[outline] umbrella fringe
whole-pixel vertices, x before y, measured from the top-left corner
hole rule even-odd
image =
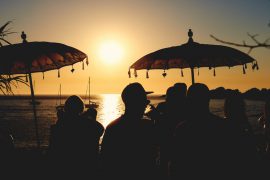
[[[245,67],[243,64],[243,74],[246,74]]]
[[[44,79],[44,72],[42,72],[43,76],[43,81]]]
[[[149,74],[147,69],[146,74],[146,78],[148,79],[149,78]]]
[[[73,73],[75,70],[73,67],[73,63],[72,66],[71,72]]]
[[[214,76],[216,76],[216,72],[214,67]]]
[[[82,61],[82,70],[84,70],[84,61]]]
[[[88,58],[87,56],[86,59],[86,61],[87,67],[89,63]]]
[[[129,68],[128,75],[130,79],[131,77],[131,73]]]
[[[166,71],[165,73],[165,68],[164,71],[162,74],[163,77],[165,78],[167,75]]]
[[[60,78],[60,69],[58,69],[58,78]]]
[[[134,75],[136,79],[138,75],[137,76],[137,72],[135,68],[134,71]]]
[[[184,77],[183,70],[181,68],[181,77]]]
[[[199,67],[198,69],[198,77],[199,75]]]

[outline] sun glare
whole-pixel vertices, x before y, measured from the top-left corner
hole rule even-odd
[[[106,41],[108,42],[103,42],[100,47],[99,51],[99,55],[102,60],[107,64],[113,64],[120,61],[123,56],[123,49],[117,42],[113,41]]]

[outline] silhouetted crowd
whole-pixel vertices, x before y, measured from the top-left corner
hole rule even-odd
[[[225,119],[211,113],[209,109],[210,95],[208,87],[204,84],[196,83],[188,87],[183,83],[177,83],[173,86],[168,88],[165,101],[154,107],[147,98],[148,93],[140,83],[131,83],[125,87],[121,94],[125,107],[124,114],[109,124],[105,129],[96,119],[98,111],[91,107],[84,112],[84,104],[79,96],[70,96],[66,101],[63,109],[59,110],[57,114],[58,120],[51,128],[50,144],[42,164],[36,163],[41,168],[33,167],[37,172],[45,172],[45,176],[54,179],[53,177],[65,177],[79,179],[193,179],[219,179],[223,178],[228,179],[244,178],[259,179],[268,173],[270,166],[270,100],[266,100],[264,112],[258,122],[263,130],[261,138],[263,143],[258,143],[258,139],[255,135],[246,115],[245,102],[241,94],[237,92],[233,92],[225,99],[224,108]],[[8,138],[0,136],[1,142],[0,154],[4,157],[12,151],[12,144],[3,140]],[[151,111],[144,113],[147,106],[151,106]]]

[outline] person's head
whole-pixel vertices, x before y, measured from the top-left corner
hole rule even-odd
[[[180,97],[186,97],[187,89],[187,85],[184,83],[175,83],[174,86],[178,92]]]
[[[84,104],[82,100],[79,96],[73,95],[69,97],[68,97],[66,101],[65,102],[64,109],[65,113],[71,114],[73,115],[77,115],[81,114],[84,110]]]
[[[187,98],[189,106],[189,111],[192,113],[196,113],[193,115],[200,115],[200,113],[208,113],[209,111],[209,107],[210,95],[208,87],[204,84],[200,83],[195,83],[190,86],[187,92]]]
[[[168,88],[166,92],[166,102],[168,102],[169,103],[174,101],[176,96],[176,88],[173,86],[172,86]]]
[[[136,82],[137,83],[132,83],[126,86],[122,92],[121,95],[123,101],[125,105],[126,114],[127,112],[138,116],[142,116],[146,107],[149,103],[149,101],[146,96],[148,94],[145,90],[141,84]]]
[[[92,119],[96,120],[97,114],[97,110],[95,108],[91,107],[87,109],[85,113],[85,114],[87,117],[91,117]]]
[[[245,104],[244,99],[241,93],[236,91],[234,92],[232,92],[226,97],[224,105],[224,113],[225,117],[229,118],[230,119],[240,119],[238,120],[245,118],[246,116]]]

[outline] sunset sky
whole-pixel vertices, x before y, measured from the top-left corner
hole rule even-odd
[[[88,0],[0,0],[0,26],[11,19],[13,23],[8,26],[18,33],[11,35],[6,39],[13,43],[21,42],[20,35],[21,31],[25,31],[28,41],[46,41],[63,43],[76,48],[84,52],[88,55],[91,64],[83,70],[81,63],[76,64],[74,73],[70,72],[71,66],[60,69],[61,77],[57,78],[57,70],[46,72],[44,81],[41,73],[35,73],[33,77],[35,81],[35,94],[58,94],[60,82],[63,94],[85,94],[89,75],[91,79],[91,94],[108,93],[120,93],[127,84],[136,81],[142,83],[146,90],[151,90],[158,94],[165,93],[167,88],[177,82],[185,82],[189,86],[191,82],[190,69],[184,69],[184,77],[181,77],[179,69],[167,70],[167,77],[163,78],[161,70],[153,70],[149,72],[150,79],[146,79],[145,70],[138,71],[138,79],[133,77],[129,79],[127,74],[129,66],[138,59],[147,54],[162,48],[179,45],[188,42],[187,31],[191,28],[194,34],[193,38],[196,42],[208,44],[221,44],[210,37],[210,33],[223,40],[240,43],[244,40],[248,43],[253,44],[246,33],[259,34],[258,39],[262,41],[270,37],[270,0],[264,0],[185,0]],[[207,68],[201,68],[199,77],[195,71],[195,81],[205,83],[212,89],[221,86],[244,91],[253,87],[262,88],[270,88],[270,49],[259,48],[252,51],[250,55],[258,61],[260,69],[253,72],[250,64],[245,75],[242,71],[242,66],[237,66],[230,69],[223,67],[216,69],[216,76]],[[17,94],[30,94],[29,88],[22,84],[13,92]],[[238,48],[245,53],[249,51],[244,48]]]

